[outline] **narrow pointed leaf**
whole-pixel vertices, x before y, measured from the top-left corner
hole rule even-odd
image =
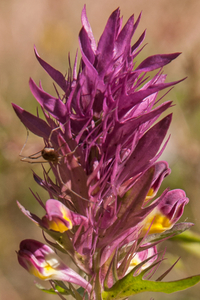
[[[36,47],[34,47],[34,51],[37,59],[41,65],[45,70],[58,85],[66,92],[67,88],[67,82],[65,78],[62,73],[51,66],[40,57],[36,49]]]
[[[38,117],[37,117],[26,111],[17,105],[16,104],[12,104],[15,111],[15,112],[23,124],[33,133],[37,135],[46,139],[48,139],[51,132],[51,128],[48,126],[46,122]]]
[[[178,57],[181,53],[171,53],[173,54],[169,54],[155,55],[151,56],[145,59],[137,68],[137,70],[141,70],[146,72],[155,70],[156,69],[160,68],[167,64],[168,64],[173,60]]]
[[[67,111],[66,107],[63,102],[59,99],[58,99],[43,91],[42,89],[38,87],[32,79],[30,79],[29,82],[30,88],[33,95],[42,107],[48,112],[55,118],[64,123],[66,122],[66,115]]]

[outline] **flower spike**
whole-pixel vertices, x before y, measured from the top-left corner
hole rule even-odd
[[[51,281],[53,288],[48,291],[61,295],[70,295],[79,300],[113,300],[122,299],[146,291],[170,293],[184,289],[197,283],[200,279],[199,275],[178,281],[164,282],[149,280],[164,259],[164,253],[160,258],[156,248],[158,244],[190,228],[192,223],[177,223],[182,215],[188,200],[184,191],[178,189],[172,190],[168,189],[163,192],[160,197],[156,197],[163,180],[170,172],[168,163],[159,159],[169,140],[168,130],[173,116],[165,112],[173,106],[171,101],[160,102],[163,97],[158,97],[159,91],[168,90],[183,80],[166,83],[166,75],[162,73],[164,67],[178,57],[180,53],[158,54],[149,56],[136,67],[136,57],[143,48],[142,43],[145,37],[145,31],[132,43],[141,18],[141,13],[136,20],[132,14],[123,27],[119,8],[112,12],[98,43],[96,43],[84,7],[81,15],[82,27],[79,33],[79,40],[81,59],[78,67],[77,53],[73,67],[69,59],[69,68],[67,77],[40,57],[35,46],[34,51],[37,60],[47,73],[55,82],[55,95],[51,95],[43,90],[41,83],[37,85],[32,78],[29,82],[31,91],[42,110],[44,117],[35,116],[14,104],[13,107],[20,120],[27,129],[44,140],[44,147],[41,154],[50,168],[43,167],[43,178],[33,172],[34,179],[39,186],[46,190],[49,195],[44,202],[37,193],[33,194],[43,210],[42,217],[36,216],[18,203],[20,211],[43,230],[45,240],[52,247],[61,252],[77,266],[77,272],[68,267],[50,247],[34,240],[25,240],[21,242],[18,257],[20,265],[38,278]],[[27,157],[35,161],[39,157],[31,154]],[[163,277],[172,269],[168,269],[159,279]],[[60,87],[63,94],[58,91],[56,85]],[[44,155],[51,153],[51,159]]]

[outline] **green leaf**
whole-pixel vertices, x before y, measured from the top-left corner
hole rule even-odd
[[[82,296],[83,294],[86,300],[88,299],[87,293],[85,293],[85,289],[82,288],[82,287],[76,290],[73,286],[72,284],[68,283],[69,284],[69,288],[61,281],[54,281],[55,285],[55,289],[62,295],[70,295],[76,299],[77,300],[82,300],[83,298]],[[57,294],[53,288],[47,289],[43,287],[43,286],[38,283],[36,283],[36,287],[43,291],[43,292],[51,294]]]
[[[51,294],[56,294],[55,290],[53,288],[47,289],[38,283],[36,283],[36,287],[43,291],[43,292]],[[65,295],[70,295],[71,293],[70,294],[69,290],[64,289],[57,285],[56,284],[55,288],[60,294]]]
[[[174,225],[172,228],[161,233],[152,234],[143,239],[143,244],[156,242],[167,238],[171,238],[172,240],[172,236],[181,235],[184,231],[188,230],[192,225],[193,227],[193,223],[189,223],[183,222],[184,223],[179,223]]]
[[[132,271],[123,278],[114,284],[114,286],[109,289],[104,291],[102,294],[102,299],[105,300],[121,299],[143,292],[156,292],[171,293],[183,290],[188,288],[194,285],[200,281],[200,275],[198,275],[179,280],[175,281],[167,282],[154,281],[144,280],[142,278],[147,270],[146,270],[136,277],[133,276],[133,271]]]

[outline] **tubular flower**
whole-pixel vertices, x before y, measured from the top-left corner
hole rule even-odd
[[[184,191],[180,190],[174,190],[166,193],[159,204],[154,208],[142,222],[144,225],[142,229],[143,233],[149,230],[148,234],[156,233],[160,233],[169,229],[176,223],[181,216],[183,212],[185,204],[187,204],[189,200],[188,199],[185,194]]]
[[[44,147],[41,151],[41,155],[50,165],[55,181],[44,168],[44,179],[34,173],[34,180],[49,193],[49,200],[44,204],[38,196],[34,196],[46,212],[41,219],[18,204],[23,213],[38,225],[55,240],[55,244],[45,239],[55,248],[67,254],[88,279],[88,282],[61,263],[58,259],[51,259],[55,254],[52,249],[38,242],[30,240],[22,241],[18,255],[20,264],[37,277],[45,279],[62,280],[82,286],[88,294],[88,299],[121,299],[142,291],[155,291],[155,285],[159,291],[166,292],[170,289],[161,288],[158,281],[153,285],[141,277],[162,260],[157,253],[156,247],[158,243],[192,226],[190,223],[175,224],[181,216],[185,205],[189,201],[182,190],[166,191],[158,198],[154,199],[163,180],[170,172],[168,164],[158,160],[168,141],[164,141],[172,118],[172,113],[160,119],[161,114],[171,107],[171,100],[158,105],[158,92],[176,84],[180,81],[165,83],[166,77],[162,72],[162,68],[176,58],[180,53],[150,56],[136,67],[135,59],[140,51],[140,46],[145,36],[145,31],[131,47],[131,41],[140,20],[140,16],[135,22],[132,15],[123,28],[119,9],[115,10],[109,18],[97,45],[84,8],[82,12],[82,27],[79,34],[79,40],[81,55],[81,62],[78,70],[76,57],[73,70],[69,61],[70,67],[67,77],[44,61],[35,49],[36,58],[47,73],[51,76],[62,92],[56,88],[56,97],[47,93],[31,79],[29,83],[32,94],[41,106],[45,119],[35,116],[14,104],[14,110],[24,125],[33,133],[44,139]],[[67,292],[78,299],[85,298],[70,285]],[[32,163],[34,155],[22,159]],[[175,282],[170,291],[178,291]],[[133,289],[125,287],[132,282]],[[179,285],[178,290],[187,287]],[[155,71],[153,77],[150,72]]]
[[[18,260],[22,267],[23,267],[29,272],[35,276],[39,278],[44,280],[48,280],[52,279],[65,281],[77,284],[90,291],[91,287],[89,283],[80,276],[74,271],[65,265],[52,249],[48,246],[34,240],[25,240],[20,243],[20,249],[18,253]]]

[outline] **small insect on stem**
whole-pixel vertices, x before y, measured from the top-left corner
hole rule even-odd
[[[62,155],[59,154],[59,151],[62,146],[61,145],[58,149],[54,149],[53,144],[52,146],[51,139],[52,135],[56,130],[60,129],[60,126],[57,127],[51,130],[51,132],[48,139],[48,143],[49,147],[46,146],[41,150],[35,153],[28,156],[21,155],[27,143],[29,136],[29,131],[26,127],[27,133],[27,135],[26,140],[20,152],[19,156],[21,157],[21,161],[29,163],[48,163],[50,162],[56,165],[57,164],[59,163],[62,157],[67,156],[76,152],[78,145],[76,146],[74,150],[67,154],[62,156]],[[39,160],[40,158],[44,160]]]
[[[62,158],[72,154],[76,151],[79,145],[76,146],[74,150],[69,153],[65,155],[61,156],[58,151],[62,146],[55,150],[51,142],[51,138],[53,133],[54,132],[60,128],[59,126],[55,128],[51,131],[51,132],[48,139],[48,145],[50,145],[50,147],[45,147],[41,150],[31,155],[27,156],[23,156],[22,153],[25,147],[28,140],[29,134],[29,132],[27,128],[27,137],[25,143],[22,148],[20,152],[21,161],[29,163],[52,163],[56,166],[57,172],[57,173],[62,184],[67,187],[67,188],[71,193],[85,201],[92,202],[90,200],[83,197],[68,187],[67,186],[63,181],[59,170],[59,166],[58,166]],[[40,160],[41,157],[44,160]]]

